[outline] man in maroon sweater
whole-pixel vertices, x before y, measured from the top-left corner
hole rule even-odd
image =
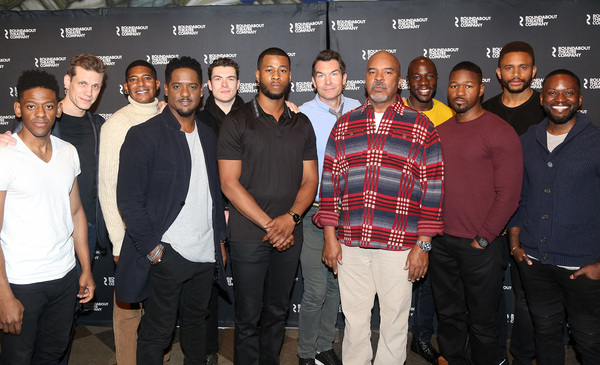
[[[445,164],[445,174],[444,235],[434,240],[430,258],[431,281],[439,319],[438,338],[442,355],[452,364],[498,365],[503,362],[498,353],[496,315],[502,288],[502,246],[498,237],[517,207],[519,202],[522,177],[522,155],[520,141],[514,129],[495,114],[485,111],[479,102],[484,91],[481,68],[470,62],[461,62],[452,69],[449,80],[448,93],[449,106],[458,114],[438,127]],[[466,351],[467,335],[470,334],[470,351]]]

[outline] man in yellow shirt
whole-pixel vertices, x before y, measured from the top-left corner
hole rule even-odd
[[[406,78],[410,92],[409,98],[402,98],[407,106],[423,113],[433,122],[434,126],[437,126],[449,119],[455,114],[453,110],[441,102],[433,98],[436,93],[438,76],[436,66],[429,58],[420,56],[412,60],[409,65]]]
[[[433,98],[436,92],[438,76],[435,64],[429,58],[420,56],[412,60],[409,65],[406,78],[410,92],[409,98],[403,98],[405,104],[409,107],[425,114],[436,127],[456,114],[453,110],[441,102]],[[413,323],[411,329],[413,336],[410,349],[431,364],[438,364],[439,354],[431,343],[431,337],[433,333],[433,321],[435,309],[429,276],[427,273],[424,280],[413,283]]]

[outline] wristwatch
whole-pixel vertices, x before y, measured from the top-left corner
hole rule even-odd
[[[481,248],[485,248],[489,245],[489,241],[486,239],[477,235],[475,238],[475,239],[478,243]]]
[[[290,210],[289,212],[288,210],[288,214],[291,215],[296,225],[298,225],[301,221],[302,220],[301,216],[297,214]]]
[[[417,240],[417,244],[424,252],[428,252],[431,251],[432,247],[431,242],[425,241]]]

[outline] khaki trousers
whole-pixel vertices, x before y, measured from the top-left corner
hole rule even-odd
[[[408,281],[408,271],[404,270],[409,251],[391,251],[380,249],[367,249],[356,247],[349,247],[342,244],[342,265],[338,265],[339,282],[342,310],[345,316],[345,326],[342,350],[342,360],[345,365],[370,365],[373,357],[370,339],[371,335],[371,312],[376,294],[378,295],[381,315],[380,334],[374,365],[404,364],[406,357],[408,322],[412,293],[412,283]]]
[[[117,365],[136,365],[137,333],[143,312],[143,308],[135,309],[131,309],[130,303],[119,302],[114,297],[113,318],[113,326],[116,354]]]

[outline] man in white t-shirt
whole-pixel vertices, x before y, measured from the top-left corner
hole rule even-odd
[[[0,335],[0,364],[18,364],[58,362],[67,349],[73,320],[73,308],[77,297],[84,304],[93,298],[95,287],[91,271],[90,255],[87,242],[87,221],[80,199],[77,178],[81,170],[76,149],[71,145],[51,135],[51,130],[55,120],[62,112],[58,102],[59,87],[55,77],[45,72],[32,70],[24,72],[18,80],[18,101],[14,103],[15,116],[23,120],[23,128],[16,136],[16,145],[0,149],[0,232],[0,327],[3,331]],[[78,285],[75,267],[75,252],[80,262],[82,271]]]

